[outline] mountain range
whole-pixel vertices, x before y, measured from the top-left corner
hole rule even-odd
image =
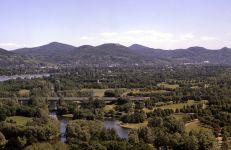
[[[18,49],[11,51],[0,49],[0,67],[17,66],[27,66],[46,65],[50,64],[57,65],[89,66],[144,66],[142,65],[150,66],[154,65],[181,64],[222,64],[231,65],[231,49],[226,47],[216,50],[212,50],[201,47],[192,47],[185,49],[166,50],[160,49],[156,49],[136,44],[132,45],[128,47],[118,44],[110,43],[97,46],[85,45],[78,47],[56,42],[53,42],[46,45],[30,48],[24,48]]]

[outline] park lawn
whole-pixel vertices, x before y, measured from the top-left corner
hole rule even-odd
[[[200,89],[200,87],[198,86],[192,86],[191,89]]]
[[[148,123],[148,121],[144,121],[143,123],[124,123],[120,122],[120,126],[124,128],[133,129],[138,129],[144,127],[146,127]]]
[[[201,121],[196,120],[185,124],[185,131],[188,132],[193,131],[191,130],[198,131],[202,130],[205,131],[212,131],[212,129],[205,125],[201,123],[199,122]]]
[[[62,117],[69,118],[73,118],[73,114],[66,114],[62,115]]]
[[[99,97],[103,97],[104,96],[104,92],[107,90],[115,90],[113,89],[81,89],[81,91],[93,91],[94,92],[94,96]],[[121,89],[125,89],[126,90],[125,88],[121,88]],[[125,91],[125,93],[126,93],[126,92]]]
[[[185,106],[186,107],[187,106],[191,106],[196,103],[195,102],[194,100],[188,100],[187,103],[182,103],[172,104],[168,104],[163,106],[159,106],[158,108],[165,109],[173,109],[175,112],[176,109],[180,109],[184,107]]]
[[[143,110],[145,113],[152,112],[154,109],[143,108]]]
[[[12,117],[7,117],[6,122],[10,122],[11,120],[17,124],[18,125],[26,125],[28,121],[32,121],[32,118],[31,117],[17,116],[10,116]]]
[[[174,117],[179,121],[181,121],[186,114],[182,113],[176,113],[171,115]]]
[[[132,93],[161,93],[159,94],[165,93],[170,91],[164,90],[153,90],[155,89],[151,90],[144,90],[138,89],[140,90],[136,90]]]
[[[111,110],[115,110],[116,105],[114,104],[108,105],[108,104],[103,108],[105,112],[109,112]]]
[[[230,136],[227,140],[228,146],[230,149],[231,147],[231,138]]]
[[[163,87],[169,89],[175,89],[179,87],[179,85],[177,84],[170,84],[163,82],[156,85],[159,87]]]
[[[162,90],[152,90],[151,93],[157,93],[161,94],[169,92],[170,91]]]
[[[22,89],[20,91],[19,89],[18,95],[19,93],[19,97],[29,97],[30,91],[31,90]]]
[[[94,96],[101,97],[105,96],[104,95],[104,92],[107,90],[113,90],[111,89],[81,89],[81,91],[93,91],[94,92]]]
[[[132,89],[120,88],[125,90],[124,94],[123,92],[121,96],[127,96],[128,93],[135,93],[132,91],[137,91],[139,90]]]
[[[191,106],[195,104],[206,104],[207,102],[207,100],[196,101],[192,100],[188,100],[187,103],[181,103],[173,104],[169,104],[162,106],[157,107],[157,108],[166,109],[173,109],[175,112],[176,109],[180,109],[184,107],[185,106],[186,107],[187,106]]]

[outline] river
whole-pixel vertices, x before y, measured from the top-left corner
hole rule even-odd
[[[0,82],[14,79],[19,79],[17,78],[22,79],[28,79],[37,78],[48,77],[51,75],[47,73],[43,73],[45,74],[29,74],[19,75],[5,76],[0,76]]]
[[[127,139],[128,137],[128,136],[130,129],[124,128],[120,126],[117,120],[113,119],[105,119],[104,122],[104,127],[108,129],[111,128],[115,129],[115,130],[117,133],[119,137]],[[59,120],[60,124],[60,140],[61,142],[65,142],[66,140],[65,133],[67,124],[70,119],[63,117],[58,117],[55,111],[49,113],[49,117],[50,115],[51,117],[56,119]]]
[[[117,120],[113,119],[105,119],[104,122],[104,127],[109,129],[110,128],[114,128],[117,133],[119,137],[128,139],[128,136],[130,129],[124,128],[120,126]],[[49,74],[46,73],[42,74],[26,74],[22,75],[4,76],[0,76],[0,82],[15,79],[28,79],[37,78],[48,77],[51,75]],[[60,134],[61,132],[60,140],[63,142],[67,141],[66,140],[65,134],[67,123],[68,125],[68,118],[60,117],[59,118],[56,114],[56,112],[50,112],[49,115],[50,116],[58,120],[59,120],[60,124]]]
[[[128,136],[130,129],[126,128],[124,128],[120,126],[118,121],[114,119],[105,119],[104,122],[104,127],[107,128],[111,128],[115,129],[115,130],[117,133],[119,137],[127,139],[128,137]]]

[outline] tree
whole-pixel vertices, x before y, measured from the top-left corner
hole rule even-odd
[[[131,130],[129,133],[128,141],[133,144],[138,144],[139,142],[139,136],[137,130]]]
[[[4,108],[0,107],[0,121],[5,121],[6,117],[7,117],[6,114],[6,110]]]
[[[4,134],[3,136],[2,132],[0,132],[0,150],[2,147],[3,149],[6,143],[7,143],[7,139],[6,141]]]
[[[204,150],[213,149],[216,147],[217,147],[217,142],[215,137],[213,133],[208,131],[204,131],[202,130],[198,132],[191,132],[191,135],[197,137],[198,141],[198,145],[200,150]]]
[[[140,139],[146,143],[153,143],[155,139],[155,135],[156,136],[154,133],[152,128],[147,127],[143,128],[138,129],[138,131],[137,131],[139,136],[139,140]]]
[[[163,119],[160,117],[156,117],[149,119],[148,124],[149,127],[162,127],[163,125]]]
[[[178,132],[181,133],[184,131],[184,127],[185,127],[183,122],[177,120],[173,117],[169,116],[171,117],[165,117],[164,120],[163,126],[167,128],[170,133]]]
[[[107,90],[104,92],[104,96],[107,97],[116,97],[116,94],[114,90]]]
[[[183,146],[182,144],[183,149],[194,150],[198,150],[199,146],[199,142],[197,137],[193,135],[192,136],[186,135],[185,134],[182,138],[183,142]]]

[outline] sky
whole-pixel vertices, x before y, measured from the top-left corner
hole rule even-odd
[[[0,47],[9,50],[25,47],[31,47],[43,45],[54,41],[69,44],[76,46],[85,45],[99,45],[105,43],[119,43],[126,46],[136,43],[155,48],[169,49],[184,48],[195,46],[201,46],[212,49],[218,49],[224,47],[231,47],[231,0],[0,0]]]

